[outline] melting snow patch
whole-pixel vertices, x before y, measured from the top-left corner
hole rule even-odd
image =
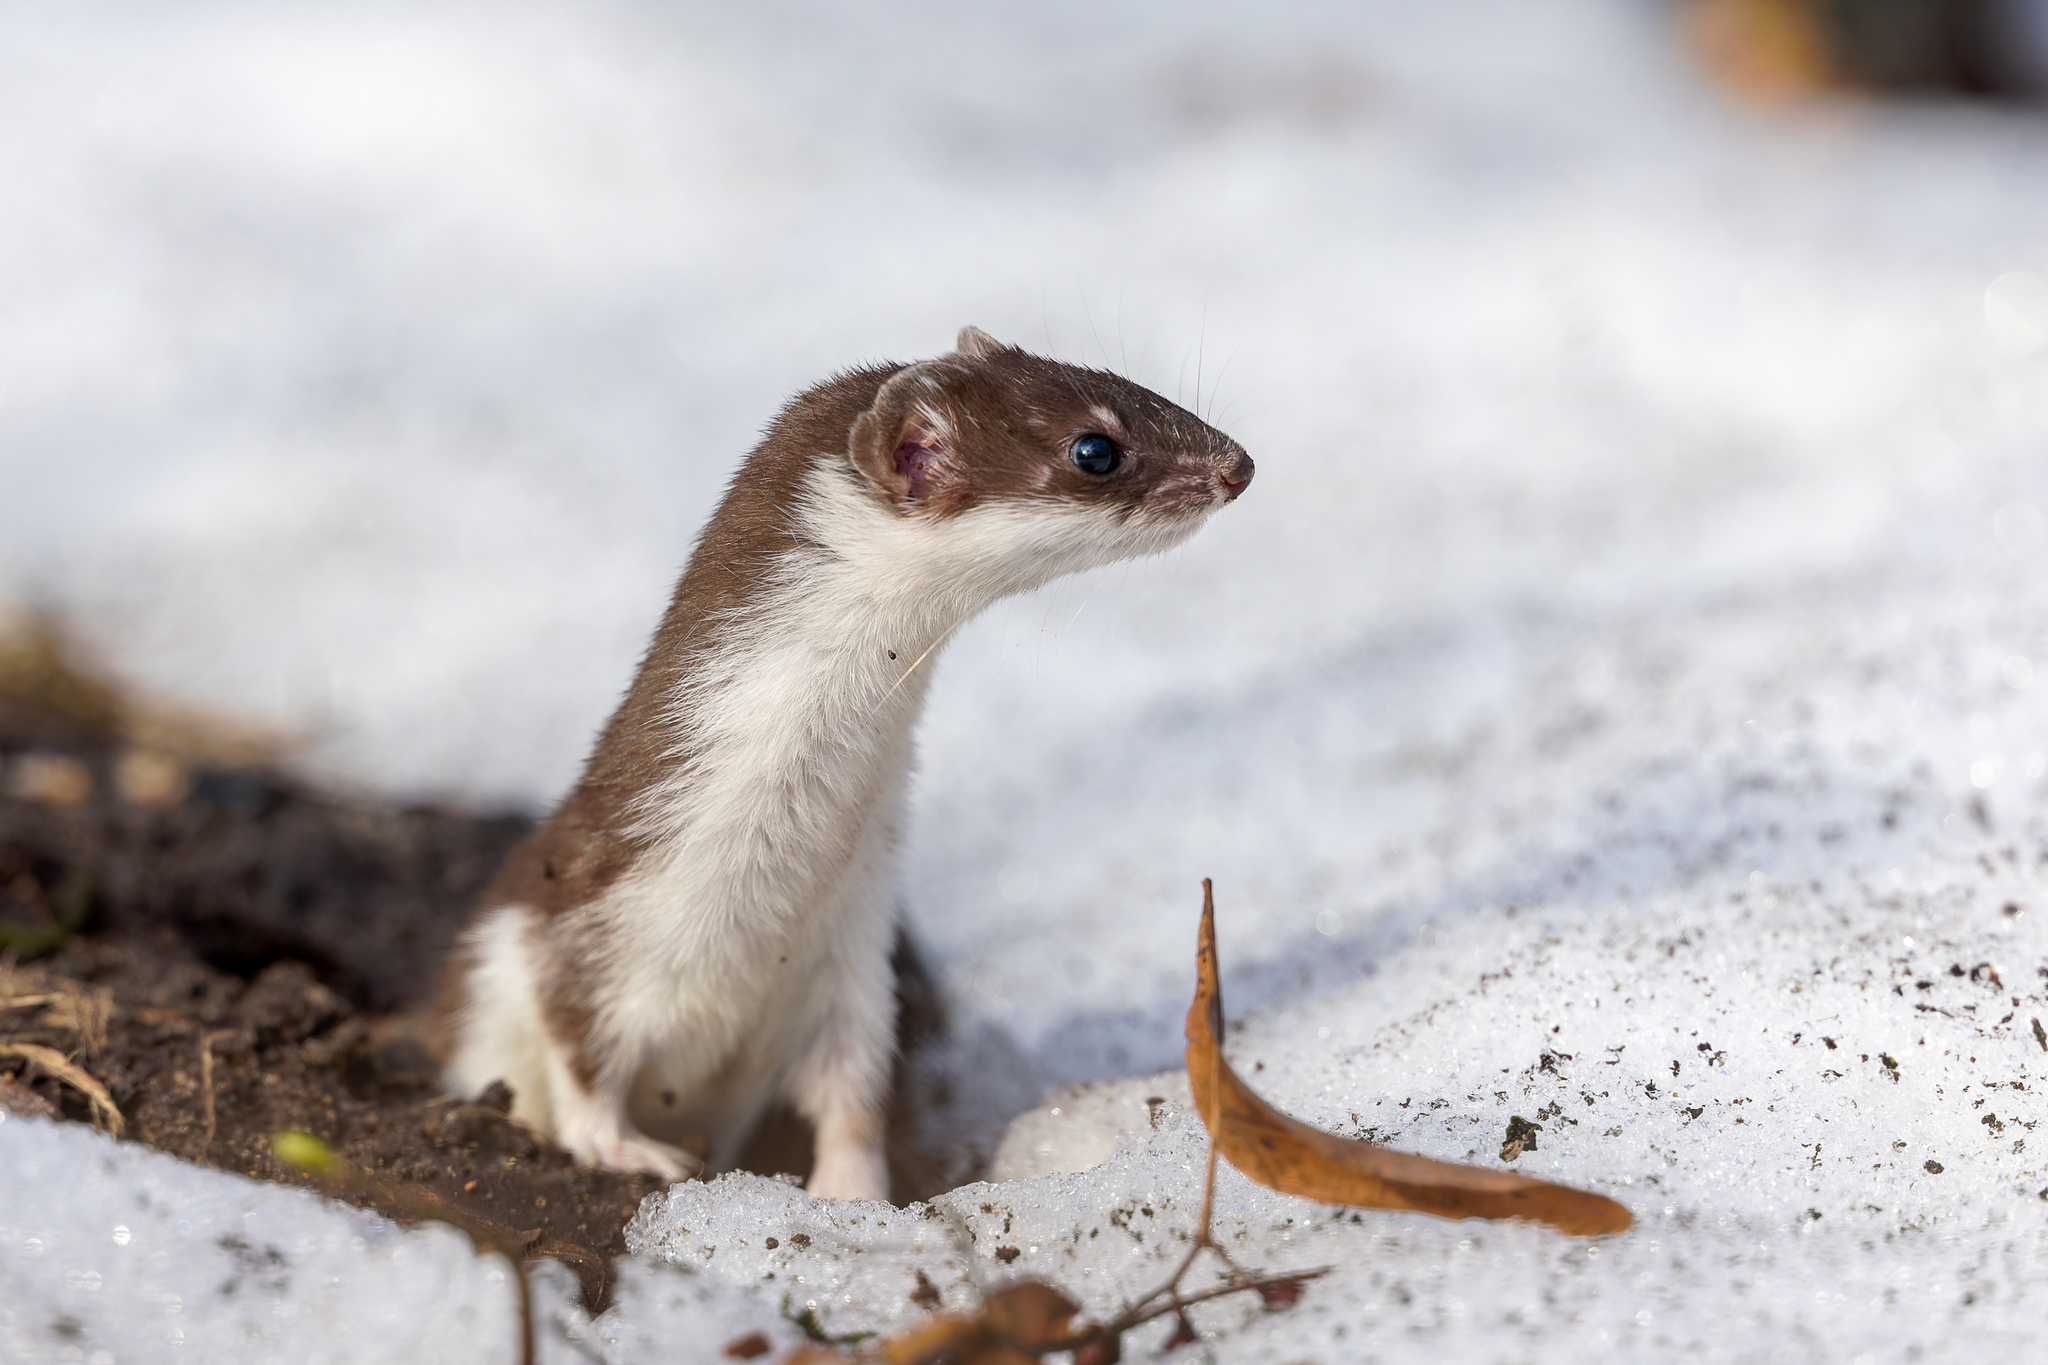
[[[513,1290],[501,1260],[479,1258],[461,1233],[433,1227],[410,1230],[310,1193],[198,1168],[137,1145],[116,1143],[80,1125],[0,1116],[0,1356],[32,1360],[252,1362],[289,1358],[340,1365],[346,1362],[508,1360],[514,1348]]]

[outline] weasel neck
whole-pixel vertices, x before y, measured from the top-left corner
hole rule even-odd
[[[817,470],[792,516],[792,531],[748,599],[694,636],[680,659],[651,656],[645,669],[666,679],[661,728],[669,738],[660,776],[637,800],[633,833],[640,839],[672,838],[718,811],[750,809],[752,818],[772,825],[784,816],[823,834],[828,827],[848,836],[861,811],[889,800],[911,765],[911,734],[942,647],[959,625],[1000,594],[927,552],[925,528],[909,526],[833,468]]]

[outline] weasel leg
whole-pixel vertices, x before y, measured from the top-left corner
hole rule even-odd
[[[886,1129],[885,1110],[893,1055],[895,1005],[883,945],[875,981],[840,980],[836,999],[825,1009],[807,1050],[797,1056],[784,1082],[784,1090],[800,1113],[814,1125],[816,1159],[806,1187],[814,1194],[828,1198],[886,1200],[890,1181],[884,1143]]]
[[[512,1118],[549,1134],[582,1163],[620,1171],[647,1171],[674,1181],[697,1172],[703,1162],[685,1150],[644,1136],[627,1117],[627,1082],[603,1078],[586,1085],[570,1062],[569,1048],[552,1033],[543,1005],[544,960],[537,942],[544,928],[531,908],[510,904],[488,911],[464,939],[465,975],[456,1027],[456,1046],[443,1082],[453,1093],[475,1096],[495,1080],[504,1079],[513,1089]]]
[[[648,1172],[672,1181],[694,1175],[704,1167],[701,1158],[683,1149],[645,1136],[627,1118],[628,1085],[600,1079],[593,1085],[586,1085],[575,1075],[561,1046],[550,1039],[548,1062],[555,1139],[583,1164],[624,1172]]]
[[[504,1081],[513,1091],[513,1119],[543,1131],[552,1131],[553,1122],[546,1059],[550,1044],[538,1001],[531,940],[535,916],[526,906],[514,904],[492,908],[466,933],[459,951],[462,970],[458,1006],[453,1023],[453,1047],[442,1080],[449,1093],[475,1099],[494,1081]]]
[[[883,1200],[888,1199],[889,1177],[883,1139],[885,1125],[882,1117],[863,1104],[839,1105],[812,1119],[816,1127],[815,1162],[807,1187],[812,1194],[825,1198]]]

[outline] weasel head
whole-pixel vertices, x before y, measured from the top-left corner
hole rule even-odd
[[[870,494],[898,517],[979,547],[981,554],[1004,565],[1012,580],[1036,580],[1169,548],[1192,534],[1209,514],[1244,493],[1255,465],[1239,444],[1182,408],[1118,375],[1059,363],[1000,343],[974,327],[962,330],[953,353],[903,368],[889,378],[851,429],[848,457]]]

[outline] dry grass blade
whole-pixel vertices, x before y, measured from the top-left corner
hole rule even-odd
[[[202,1155],[210,1150],[216,1137],[217,1117],[214,1081],[214,1044],[232,1035],[229,1031],[222,1030],[203,1034],[200,1045],[201,1089],[203,1124]]]
[[[1281,1192],[1326,1203],[1413,1210],[1450,1218],[1521,1218],[1545,1223],[1572,1234],[1589,1235],[1623,1231],[1633,1223],[1631,1212],[1612,1199],[1514,1174],[1443,1162],[1321,1132],[1274,1109],[1245,1085],[1222,1057],[1223,1016],[1214,929],[1213,889],[1205,878],[1203,912],[1198,942],[1196,991],[1186,1023],[1188,1074],[1195,1105],[1221,1154],[1250,1179]]]
[[[46,1026],[75,1033],[80,1037],[88,1053],[96,1054],[106,1049],[107,1031],[112,1015],[112,994],[104,989],[89,993],[75,989],[65,989],[46,1005],[44,1020]]]
[[[123,1118],[103,1084],[55,1049],[35,1044],[0,1042],[0,1056],[16,1056],[32,1062],[47,1074],[83,1093],[91,1103],[95,1116],[112,1136],[121,1137],[125,1126]]]

